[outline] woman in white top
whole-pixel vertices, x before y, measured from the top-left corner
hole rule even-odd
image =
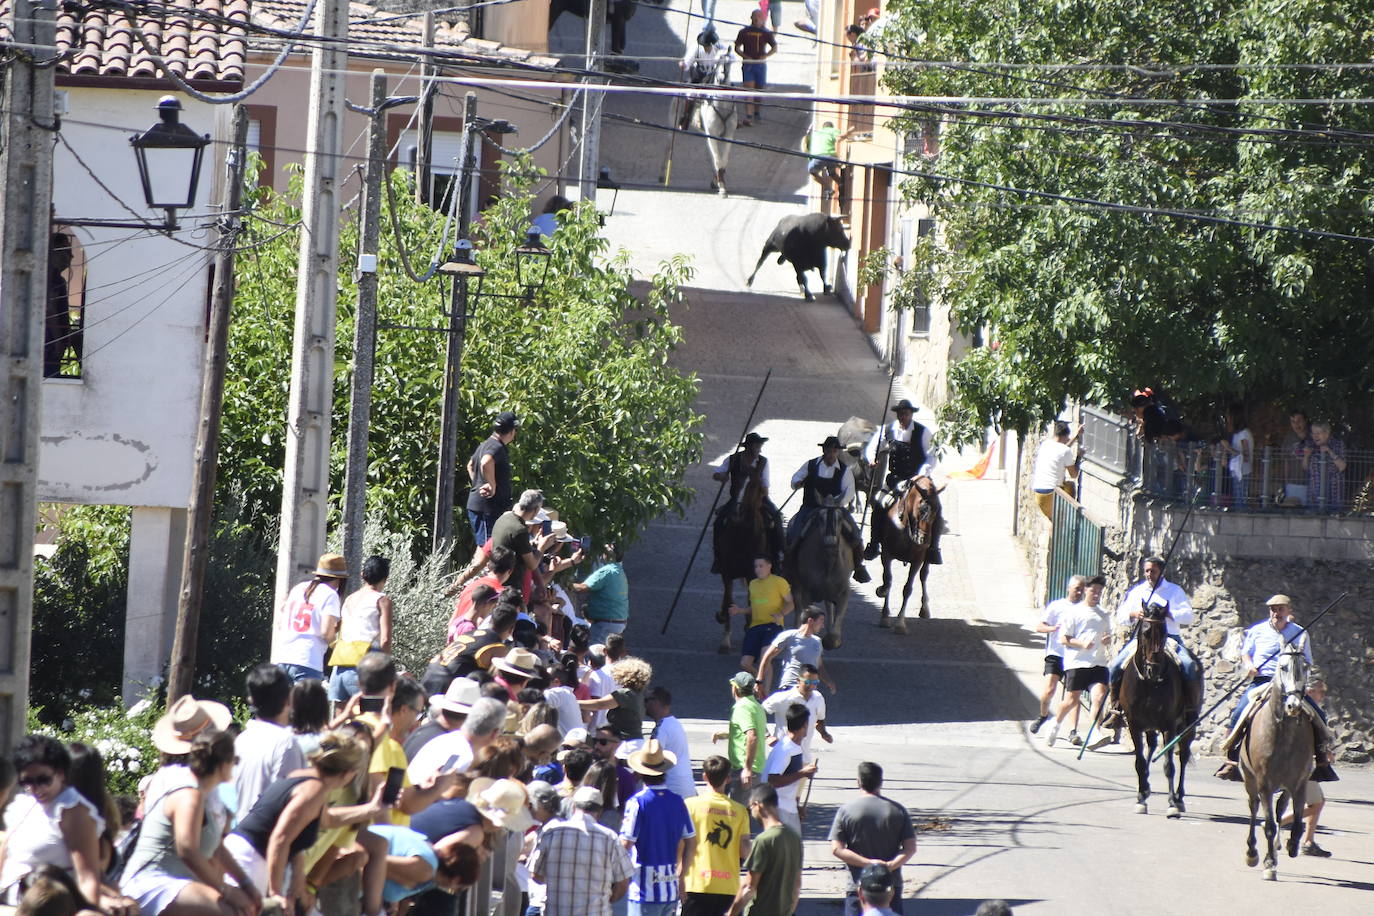
[[[324,681],[324,658],[327,647],[334,641],[339,629],[340,607],[339,592],[348,577],[345,559],[339,554],[326,554],[321,556],[310,580],[298,584],[291,589],[278,609],[274,623],[270,661],[287,672],[294,682],[308,678]]]
[[[331,676],[329,682],[329,699],[338,704],[346,703],[359,690],[355,666],[365,653],[373,649],[390,654],[392,644],[392,601],[384,592],[390,569],[389,559],[374,555],[364,561],[362,569],[363,586],[353,593],[343,602],[337,642],[331,656]]]
[[[1248,502],[1248,482],[1253,474],[1254,450],[1254,438],[1246,423],[1243,411],[1239,406],[1232,406],[1227,413],[1227,423],[1229,440],[1222,440],[1223,450],[1228,457],[1228,467],[1231,484],[1232,505],[1236,508],[1244,508]]]
[[[0,887],[7,902],[18,903],[20,881],[39,866],[52,865],[71,873],[83,898],[82,913],[101,913],[110,916],[136,916],[138,908],[135,902],[102,883],[99,867],[99,836],[106,824],[103,816],[92,803],[66,782],[70,767],[70,753],[60,741],[46,735],[27,735],[13,752],[19,786],[26,791],[11,802],[5,812],[6,839],[0,847]]]
[[[152,743],[172,761],[156,772],[146,788],[143,826],[123,874],[123,890],[138,903],[142,916],[253,916],[261,906],[260,896],[222,845],[229,816],[215,789],[232,778],[235,755],[233,735],[221,730],[231,722],[230,710],[220,704],[184,696],[154,725]],[[222,877],[226,871],[239,886],[228,885]]]

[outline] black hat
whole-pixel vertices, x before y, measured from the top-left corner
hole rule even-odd
[[[859,887],[866,892],[880,894],[892,891],[894,887],[893,874],[884,864],[870,864],[862,869],[859,876]]]
[[[494,429],[501,432],[506,432],[519,427],[519,422],[516,414],[510,411],[504,411],[497,415],[493,424]]]
[[[767,437],[763,437],[756,432],[749,432],[741,443],[746,446],[757,443],[758,445],[768,441]]]
[[[916,408],[909,399],[903,398],[889,409],[893,411],[908,410],[915,412]]]
[[[832,447],[838,449],[842,449],[843,447],[837,436],[832,435],[827,437],[819,446],[823,449]]]

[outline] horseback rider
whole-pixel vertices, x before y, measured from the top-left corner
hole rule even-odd
[[[1232,713],[1229,733],[1223,745],[1227,758],[1215,774],[1219,778],[1234,781],[1242,779],[1237,763],[1241,738],[1244,734],[1257,700],[1273,678],[1285,647],[1296,643],[1307,631],[1291,619],[1291,601],[1285,594],[1273,595],[1267,602],[1268,617],[1246,629],[1240,657],[1246,663],[1252,680]],[[1331,766],[1329,754],[1332,740],[1325,713],[1309,696],[1304,695],[1314,730],[1315,766],[1310,779],[1317,782],[1337,781],[1338,777]],[[1302,643],[1304,658],[1311,664],[1311,638],[1309,633]]]
[[[865,447],[864,458],[871,466],[876,464],[881,453],[887,452],[888,462],[883,494],[879,504],[885,511],[902,495],[916,478],[930,474],[933,469],[933,432],[914,419],[915,407],[910,400],[903,398],[890,409],[897,416],[874,433]],[[926,561],[933,564],[943,563],[939,545],[944,526],[937,489],[931,486],[921,494],[931,504],[939,523],[932,526],[931,541]],[[870,561],[879,555],[881,545],[877,536],[872,536],[863,558]]]
[[[1173,641],[1179,668],[1184,680],[1186,707],[1195,713],[1199,709],[1203,692],[1203,674],[1201,665],[1181,639],[1180,626],[1193,624],[1195,614],[1187,595],[1181,587],[1163,578],[1164,560],[1152,555],[1144,563],[1146,578],[1131,588],[1119,606],[1116,615],[1118,625],[1134,626],[1136,621],[1142,617],[1148,604],[1162,606],[1165,611],[1167,638]],[[1124,726],[1124,715],[1119,702],[1120,686],[1123,666],[1135,651],[1135,638],[1133,634],[1109,665],[1110,708],[1101,723],[1106,729]]]
[[[726,522],[737,511],[739,498],[756,476],[761,489],[762,509],[768,522],[770,550],[777,552],[784,543],[781,513],[769,497],[769,472],[767,460],[761,453],[761,446],[769,440],[755,432],[749,432],[741,444],[741,448],[719,463],[712,475],[716,481],[729,481],[728,499],[717,513],[714,525],[714,535],[718,539]]]
[[[792,489],[803,489],[802,506],[787,526],[787,542],[789,551],[793,548],[815,511],[822,506],[827,498],[836,500],[842,511],[841,531],[853,550],[854,560],[853,578],[860,584],[872,580],[862,563],[863,543],[856,524],[849,510],[854,500],[855,492],[853,477],[849,467],[839,460],[841,444],[837,436],[831,435],[821,443],[822,456],[806,461],[791,477]]]
[[[680,63],[680,68],[691,84],[705,84],[713,82],[722,63],[728,63],[732,49],[721,44],[717,33],[713,25],[708,24],[697,36],[696,44],[690,48]],[[692,118],[699,100],[689,97],[684,97],[683,112],[678,124],[680,130],[690,129]]]

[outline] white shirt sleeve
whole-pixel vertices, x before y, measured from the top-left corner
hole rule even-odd
[[[1168,599],[1170,612],[1175,622],[1181,626],[1190,625],[1195,621],[1196,616],[1186,592],[1179,586],[1173,583],[1168,583],[1169,587]]]
[[[726,473],[729,468],[730,456],[726,456],[715,468],[715,472],[720,473]]]
[[[800,486],[806,478],[808,470],[809,461],[803,463],[797,471],[792,476],[791,483],[794,488]]]
[[[880,438],[886,440],[885,426],[880,426],[878,430],[871,436],[865,446],[863,454],[864,459],[867,463],[872,464],[876,463],[877,457],[877,452]]]

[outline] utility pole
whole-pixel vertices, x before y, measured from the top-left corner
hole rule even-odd
[[[416,168],[416,202],[423,204],[430,204],[432,185],[432,162],[434,77],[438,74],[431,54],[426,54],[422,60],[421,101],[420,105]],[[427,51],[433,51],[436,40],[436,21],[433,11],[425,11],[423,23],[423,42]]]
[[[227,161],[227,173],[214,273],[215,282],[208,325],[207,354],[203,365],[200,412],[179,597],[168,684],[168,705],[184,695],[193,693],[198,633],[213,517],[231,309],[235,291],[235,247],[241,224],[240,214],[247,158],[248,115],[241,105],[234,105],[232,125],[232,144]]]
[[[454,276],[451,294],[441,413],[441,428],[433,534],[433,550],[438,552],[452,547],[457,460],[457,440],[461,363],[466,331],[468,274],[460,272]],[[461,164],[458,187],[454,190],[459,196],[459,214],[458,237],[460,244],[467,244],[471,216],[472,146],[476,129],[476,95],[468,92],[464,102],[464,125],[460,147]]]
[[[599,147],[601,116],[604,94],[590,92],[590,87],[596,80],[589,75],[583,79],[588,88],[584,90],[580,129],[581,146],[578,174],[580,200],[595,201],[599,171]],[[602,69],[604,62],[604,36],[607,13],[607,0],[590,0],[587,24],[584,68],[589,71]]]
[[[54,114],[54,69],[35,65],[34,56],[49,56],[56,40],[54,7],[36,0],[13,0],[4,21],[13,47],[12,61],[3,76],[3,150],[0,154],[0,359],[0,549],[0,699],[0,752],[7,756],[26,730],[33,602],[33,559],[43,354],[43,336],[48,284]]]
[[[371,79],[368,155],[362,204],[361,237],[358,270],[354,344],[354,366],[351,386],[344,508],[344,553],[350,575],[359,575],[362,561],[368,462],[368,443],[377,331],[377,259],[380,239],[382,183],[386,178],[386,134],[384,121],[388,87],[384,70],[374,69]]]
[[[348,0],[321,0],[313,28],[322,39],[312,49],[311,97],[306,141],[302,218],[288,408],[280,539],[275,586],[276,603],[281,603],[292,584],[310,573],[324,547],[328,501],[337,285],[340,172],[349,9]]]

